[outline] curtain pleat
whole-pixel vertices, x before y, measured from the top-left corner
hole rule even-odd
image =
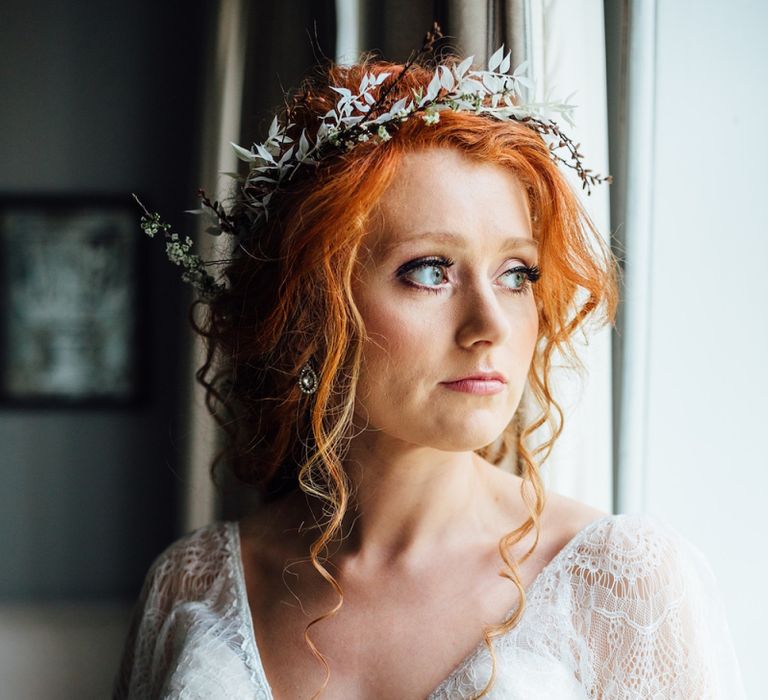
[[[205,99],[200,146],[200,182],[210,196],[218,199],[229,181],[219,174],[236,170],[236,160],[229,143],[239,133],[246,38],[246,0],[221,0],[218,5],[216,24],[210,37],[208,51],[210,58],[205,79]],[[210,465],[219,446],[218,430],[205,405],[205,391],[196,381],[194,373],[204,360],[203,342],[190,328],[188,332],[188,384],[186,390],[183,441],[185,472],[181,477],[181,514],[180,531],[185,532],[208,523],[216,517],[218,501],[209,473]],[[207,235],[201,220],[194,245],[204,260],[223,258],[229,254],[226,238]]]
[[[603,174],[608,174],[608,130],[603,0],[530,0],[528,12],[531,27],[529,50],[532,61],[532,76],[536,82],[536,99],[564,99],[573,93],[575,128],[565,124],[564,128],[585,155],[586,167]],[[613,511],[613,434],[611,328],[607,327],[596,331],[588,331],[576,338],[578,350],[586,371],[583,380],[564,366],[554,371],[552,378],[552,387],[565,412],[564,429],[543,469],[545,482],[548,488],[609,512]],[[571,169],[563,170],[579,196],[589,216],[607,243],[610,239],[609,185],[594,186],[591,196],[584,195],[580,181]],[[543,432],[534,434],[532,443],[538,442]]]

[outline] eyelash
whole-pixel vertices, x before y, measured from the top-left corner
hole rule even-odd
[[[435,293],[441,293],[443,285],[436,287],[425,286],[405,279],[406,274],[415,270],[427,267],[434,267],[449,268],[455,264],[455,260],[448,258],[438,256],[410,261],[399,268],[396,276],[403,278],[403,282],[409,286]],[[541,274],[538,266],[533,266],[519,265],[505,271],[504,275],[510,272],[523,272],[526,276],[523,286],[517,289],[507,288],[507,291],[513,294],[525,294],[530,292],[532,284],[539,280]]]

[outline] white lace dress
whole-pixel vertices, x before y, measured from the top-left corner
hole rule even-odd
[[[648,515],[621,514],[602,517],[579,531],[529,585],[523,619],[505,636],[496,639],[497,677],[488,698],[495,700],[563,699],[701,699],[744,700],[745,694],[717,582],[702,552],[662,520]],[[151,566],[135,609],[113,698],[138,700],[223,698],[273,699],[256,644],[245,590],[237,522],[223,521],[196,530],[170,545]],[[468,698],[483,687],[490,674],[490,655],[482,643],[429,696],[428,700]]]

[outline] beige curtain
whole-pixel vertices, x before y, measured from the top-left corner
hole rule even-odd
[[[575,91],[571,102],[577,106],[575,113],[576,128],[568,128],[569,135],[580,144],[589,168],[603,174],[608,173],[608,128],[603,0],[530,0],[527,11],[530,26],[529,47],[539,100],[551,92],[553,98],[565,98]],[[610,327],[581,337],[578,351],[588,373],[583,380],[565,368],[555,371],[552,384],[565,412],[565,427],[544,470],[545,482],[549,488],[609,512],[613,511],[613,465],[612,352]],[[609,185],[594,187],[591,196],[585,196],[575,175],[569,169],[566,174],[581,198],[590,217],[607,242],[610,234]]]
[[[205,99],[201,137],[200,182],[209,194],[218,198],[227,185],[227,179],[219,173],[236,170],[236,160],[228,144],[239,134],[245,57],[247,1],[243,0],[220,0],[216,24],[209,41],[208,73],[205,77]],[[181,481],[182,494],[179,529],[185,532],[211,522],[217,515],[217,499],[209,474],[209,466],[218,447],[216,426],[205,405],[205,393],[193,375],[204,359],[201,339],[189,329],[187,346],[188,352],[185,428],[184,432],[185,472]],[[204,234],[202,223],[196,237],[195,246],[205,261],[228,255],[225,239]]]
[[[265,133],[271,119],[271,109],[281,101],[282,91],[296,84],[322,54],[333,56],[335,40],[335,6],[333,0],[296,1],[290,0],[278,3],[259,3],[246,0],[219,0],[216,26],[212,28],[209,49],[208,73],[204,76],[206,97],[201,137],[201,164],[200,181],[210,195],[222,196],[232,181],[221,173],[237,171],[237,162],[229,142],[250,144]],[[219,446],[219,432],[204,403],[205,393],[193,375],[203,360],[203,347],[199,338],[189,330],[188,355],[184,449],[185,472],[181,479],[181,504],[180,531],[185,532],[221,517],[236,517],[249,506],[250,495],[224,480],[222,492],[217,491],[210,478],[210,466]],[[204,233],[201,228],[195,244],[204,259],[226,258],[230,251],[227,236],[213,237]]]

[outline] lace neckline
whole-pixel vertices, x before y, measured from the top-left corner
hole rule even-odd
[[[241,548],[239,521],[226,521],[227,533],[230,540],[230,550],[234,560],[230,565],[235,574],[237,606],[245,629],[244,651],[248,654],[251,667],[268,695],[269,700],[275,700],[269,684],[257,645],[250,607],[248,602]],[[617,515],[607,514],[589,523],[574,535],[540,571],[525,590],[526,602],[531,596],[556,569],[560,563],[577,544],[599,524]],[[482,639],[478,644],[427,697],[427,700],[434,698],[474,663],[487,647]],[[525,610],[523,616],[516,627],[506,633],[511,635],[516,632],[525,621]],[[503,621],[508,620],[516,611],[516,606],[505,614]],[[505,635],[495,638],[497,642],[504,639]]]

